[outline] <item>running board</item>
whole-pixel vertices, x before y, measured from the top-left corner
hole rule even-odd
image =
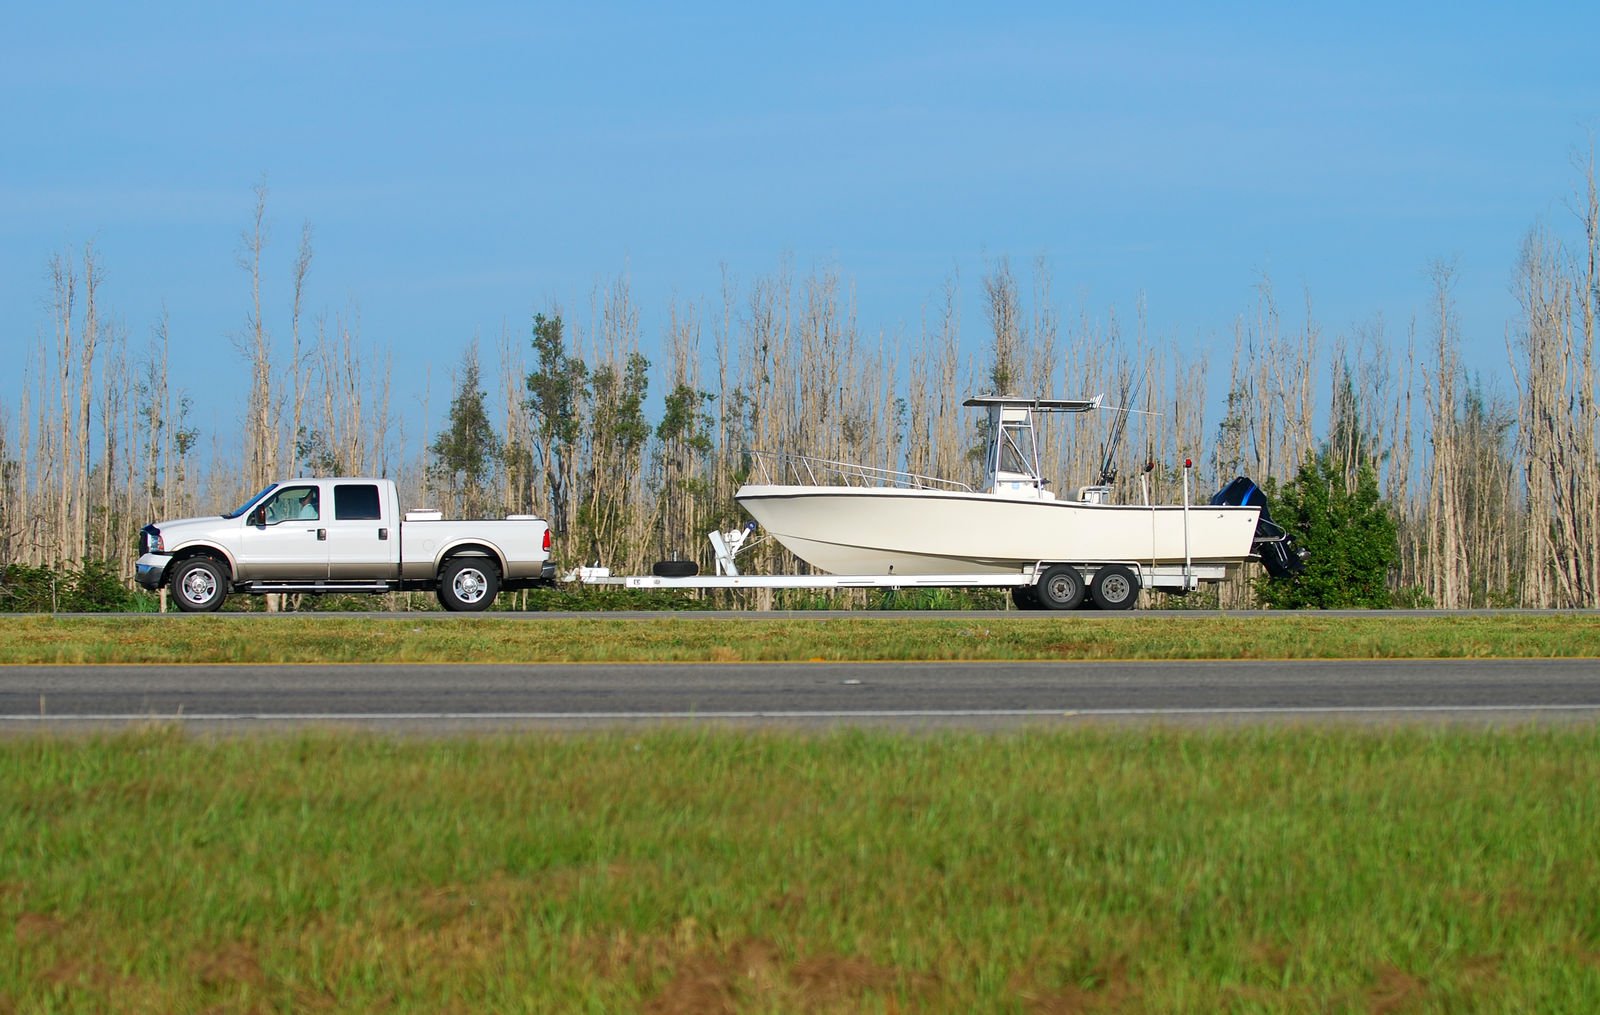
[[[365,593],[395,591],[395,585],[385,582],[339,582],[335,581],[315,582],[294,582],[254,581],[244,584],[242,591],[249,593],[285,593],[289,592],[312,593],[360,592]]]

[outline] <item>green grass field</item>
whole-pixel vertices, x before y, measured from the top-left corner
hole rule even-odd
[[[1600,657],[1600,615],[1543,613],[1452,616],[1331,616],[1320,614],[1103,616],[1087,613],[1045,617],[997,614],[982,617],[874,616],[732,619],[683,614],[627,619],[603,616],[554,618],[536,614],[414,619],[319,615],[56,617],[47,615],[10,617],[0,628],[0,663],[367,662],[475,662],[916,660]]]
[[[113,738],[36,735],[0,738],[0,1013],[133,1011],[1208,1012],[1600,1011],[1600,724],[1506,731],[1265,727],[1219,731],[1108,728],[993,734],[654,732],[441,739],[322,734],[212,739],[161,726]],[[0,627],[0,660],[7,663],[324,661],[517,662],[597,660],[1600,657],[1600,619],[1589,615],[1389,616],[995,617],[657,618],[13,617]]]
[[[13,738],[0,742],[0,1011],[591,1011],[709,1012],[1444,1011],[1588,1012],[1600,1009],[1600,727],[1499,732],[1247,729],[1227,732],[1119,731],[922,736],[851,732],[817,737],[693,732],[445,741],[323,735],[209,741],[162,728],[110,739]]]

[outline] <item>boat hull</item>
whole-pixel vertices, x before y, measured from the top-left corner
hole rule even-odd
[[[734,499],[776,540],[815,569],[841,575],[1012,574],[1041,562],[1175,564],[1239,564],[1250,554],[1260,509],[1255,506],[1144,506],[1009,498],[1001,496],[920,489],[747,485],[737,492]]]

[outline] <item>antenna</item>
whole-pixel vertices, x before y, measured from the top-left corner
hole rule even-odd
[[[1141,378],[1123,386],[1122,406],[1101,406],[1116,413],[1106,440],[1102,447],[1102,461],[1099,480],[1100,485],[1107,486],[1114,482],[1119,472],[1112,462],[1125,435],[1127,419],[1131,413],[1142,411],[1126,407],[1136,400]]]

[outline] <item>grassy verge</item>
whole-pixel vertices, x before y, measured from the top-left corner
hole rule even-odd
[[[1523,614],[1498,616],[1424,617],[1291,615],[1138,617],[1022,617],[1001,615],[980,618],[878,617],[722,619],[677,615],[639,619],[516,617],[430,619],[279,616],[10,618],[0,630],[0,663],[442,662],[928,660],[1600,657],[1600,617],[1589,615]]]
[[[108,740],[9,739],[0,751],[0,1010],[76,1011],[1017,1011],[1600,1010],[1600,728],[1500,732],[1102,731],[929,738],[862,732],[819,737],[698,733],[441,741],[320,736],[208,742],[161,729]]]

